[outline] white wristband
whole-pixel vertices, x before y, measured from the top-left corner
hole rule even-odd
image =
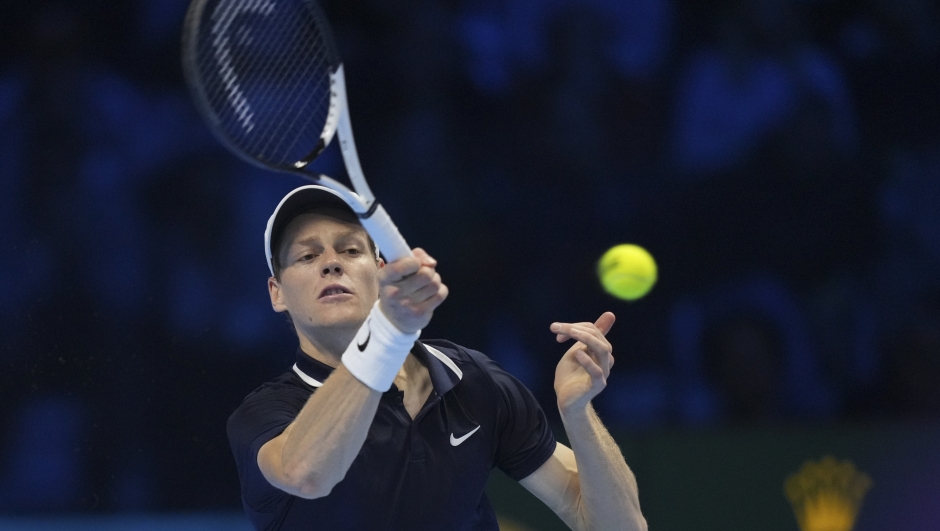
[[[411,334],[403,333],[392,324],[382,312],[377,300],[369,315],[342,356],[342,362],[349,372],[368,387],[377,391],[384,392],[390,388],[409,352],[420,335],[420,331]]]

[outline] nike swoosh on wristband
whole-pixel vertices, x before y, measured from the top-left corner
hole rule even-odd
[[[360,352],[364,352],[371,338],[371,328],[368,328],[368,332],[369,332],[364,342],[360,344],[358,342],[357,344],[357,348],[358,348]]]
[[[455,447],[461,444],[478,430],[481,428],[478,426],[468,433],[459,438],[455,438],[453,433],[451,433],[450,438],[450,444]]]

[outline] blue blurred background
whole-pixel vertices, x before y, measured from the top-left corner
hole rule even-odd
[[[814,433],[822,450],[830,434],[892,433],[889,454],[937,426],[940,415],[940,8],[929,0],[729,0],[518,0],[438,1],[326,1],[345,63],[353,123],[366,176],[409,242],[434,254],[451,293],[423,337],[444,337],[488,353],[530,386],[558,426],[552,387],[554,363],[563,351],[547,328],[552,321],[592,320],[607,309],[619,316],[611,337],[618,363],[596,407],[618,439],[649,442],[768,433]],[[3,2],[0,22],[0,514],[8,516],[239,511],[238,483],[224,431],[225,419],[251,389],[289,367],[297,339],[268,302],[261,232],[279,198],[301,181],[250,167],[224,150],[203,126],[186,92],[179,63],[179,41],[186,0],[62,1]],[[661,278],[649,296],[631,304],[603,294],[593,269],[604,249],[624,241],[644,245],[658,260]],[[893,471],[874,450],[851,456],[863,469]],[[341,176],[341,157],[329,150],[316,169]],[[911,521],[940,525],[940,513],[927,511]],[[795,470],[807,454],[785,459],[782,471]],[[644,469],[643,454],[625,450],[635,469]],[[646,463],[647,482],[663,471]],[[936,500],[940,481],[924,485]],[[797,529],[790,515],[780,529]]]

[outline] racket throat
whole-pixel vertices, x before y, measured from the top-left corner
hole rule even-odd
[[[379,206],[379,201],[373,201],[366,212],[358,213],[357,214],[360,219],[367,219],[371,218],[376,211]]]

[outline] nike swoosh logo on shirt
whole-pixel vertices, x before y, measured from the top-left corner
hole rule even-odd
[[[464,435],[459,438],[455,438],[453,433],[451,433],[450,438],[450,444],[455,447],[461,444],[466,440],[478,430],[481,428],[478,426],[468,433]]]

